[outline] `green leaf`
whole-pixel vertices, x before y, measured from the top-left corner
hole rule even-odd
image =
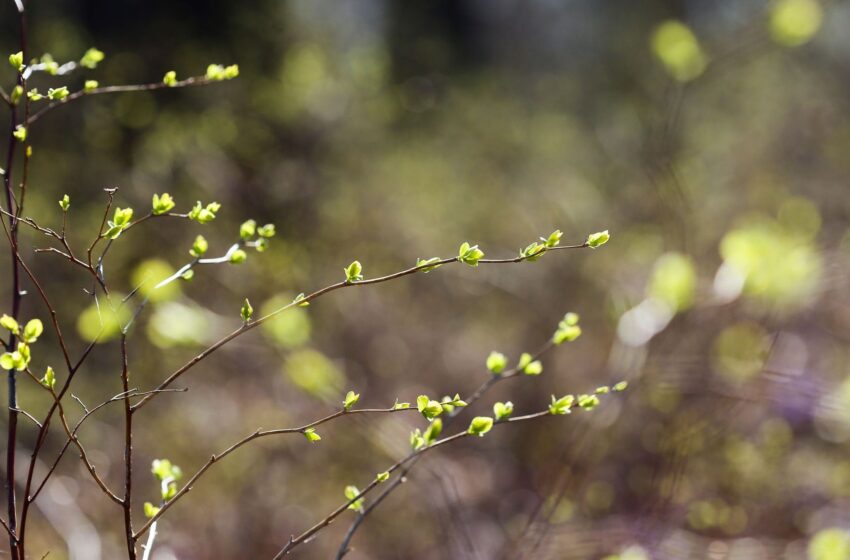
[[[161,483],[170,480],[178,480],[182,478],[182,471],[179,466],[175,465],[168,459],[156,459],[152,461],[151,472]]]
[[[175,202],[169,193],[164,193],[161,195],[157,194],[153,194],[152,201],[152,213],[155,215],[161,215],[167,213],[175,207]]]
[[[506,402],[496,402],[493,407],[494,415],[496,421],[500,421],[509,418],[513,412],[514,406],[510,400]]]
[[[442,431],[443,426],[442,419],[436,418],[430,423],[428,427],[423,434],[423,438],[426,444],[430,445],[436,441]]]
[[[27,91],[27,96],[31,101],[35,102],[39,101],[43,99],[43,95],[40,94],[37,88],[33,88]]]
[[[320,435],[316,432],[314,428],[307,428],[303,433],[307,440],[312,443],[318,442],[322,439]]]
[[[418,450],[422,448],[426,442],[421,432],[418,428],[411,432],[410,437],[410,445],[413,450]]]
[[[201,235],[197,235],[189,252],[192,257],[198,258],[202,256],[207,252],[208,248],[208,243],[206,239]]]
[[[48,366],[44,375],[40,381],[42,385],[52,390],[55,388],[56,379],[55,377],[55,373],[52,367]]]
[[[96,48],[89,48],[82,57],[80,61],[80,65],[86,68],[93,69],[98,65],[98,63],[104,60],[105,56],[103,52]]]
[[[410,403],[406,402],[400,402],[399,403],[397,399],[396,400],[393,406],[393,410],[400,410],[409,409],[410,407]]]
[[[240,264],[244,262],[247,258],[247,254],[244,250],[238,249],[232,253],[229,260],[230,264]]]
[[[537,242],[533,242],[524,249],[520,249],[520,257],[521,257],[530,262],[536,261],[544,254],[546,250],[546,246]]]
[[[177,83],[176,72],[172,70],[167,72],[164,76],[162,81],[166,86],[170,87],[174,87]]]
[[[128,207],[129,208],[116,208],[112,222],[117,226],[125,226],[129,224],[132,218],[134,213],[133,209]]]
[[[628,386],[628,382],[626,381],[620,381],[613,386],[612,389],[615,392],[621,392],[626,390]]]
[[[245,240],[251,239],[256,233],[257,228],[257,224],[255,220],[249,219],[241,224],[239,232],[242,239]]]
[[[306,297],[304,293],[300,293],[294,298],[293,303],[297,305],[299,307],[306,307],[310,305],[310,301],[306,301]]]
[[[551,403],[549,406],[549,413],[555,415],[563,415],[571,413],[571,409],[574,403],[575,399],[573,395],[567,395],[559,399],[555,399],[554,394],[551,398]]]
[[[550,248],[558,245],[562,236],[562,232],[560,230],[556,230],[550,234],[545,240],[541,238],[545,245]]]
[[[349,411],[359,400],[360,396],[359,394],[352,391],[348,391],[345,397],[343,402],[343,406],[345,411]]]
[[[19,334],[19,325],[17,321],[12,317],[4,313],[0,318],[0,327],[1,327],[15,334]]]
[[[84,92],[87,93],[91,93],[91,92],[99,87],[99,82],[96,80],[86,80],[84,83]]]
[[[380,483],[384,482],[389,479],[390,475],[391,474],[387,471],[379,473],[376,476],[376,481]]]
[[[55,100],[60,101],[66,98],[69,94],[68,88],[65,86],[57,88],[48,88],[48,98],[51,100]]]
[[[362,280],[363,279],[362,270],[362,264],[358,261],[353,261],[349,266],[344,269],[346,276],[346,282],[350,283]]]
[[[578,396],[578,406],[586,410],[591,410],[595,408],[600,404],[600,400],[597,395],[591,395],[583,394]]]
[[[521,355],[517,368],[527,375],[539,375],[543,371],[542,363],[538,360],[533,362],[533,357],[528,353],[524,353]]]
[[[479,249],[478,245],[470,246],[469,242],[465,242],[460,245],[458,256],[458,260],[461,262],[470,266],[477,266],[480,259],[484,258],[484,252]]]
[[[348,510],[349,509],[362,512],[364,502],[364,498],[354,499],[360,494],[360,490],[356,487],[352,485],[347,485],[344,491],[345,497],[349,500],[356,500],[348,506]]]
[[[12,133],[14,137],[21,142],[25,142],[27,137],[27,128],[22,125],[17,125],[13,133]]]
[[[20,358],[15,356],[16,353],[4,352],[0,357],[0,367],[5,370],[11,370],[15,369],[17,362]]]
[[[265,238],[271,238],[275,236],[276,232],[275,225],[271,223],[263,225],[257,228],[257,233],[260,237]]]
[[[494,422],[493,418],[489,417],[476,417],[471,420],[467,433],[481,437],[492,429]]]
[[[253,315],[253,308],[249,302],[248,298],[245,298],[242,306],[240,312],[241,317],[244,323],[248,323]]]
[[[578,338],[582,333],[582,329],[578,325],[579,317],[577,313],[569,312],[564,317],[553,336],[553,340],[554,344],[558,345],[564,342],[571,342]]]
[[[486,361],[486,367],[492,374],[497,375],[501,374],[504,370],[507,364],[507,359],[504,354],[494,351],[492,351],[489,355]]]
[[[70,200],[69,195],[65,194],[61,200],[58,203],[63,212],[67,212],[69,210],[70,206]]]
[[[221,81],[225,79],[224,71],[225,72],[223,65],[214,64],[210,64],[207,69],[205,76],[208,80]]]
[[[433,257],[428,259],[417,259],[416,267],[421,267],[420,269],[423,273],[427,273],[437,268],[439,268],[440,264],[436,264],[429,266],[424,266],[433,263],[438,263],[441,259],[438,257]]]
[[[611,388],[607,386],[601,386],[596,388],[594,392],[598,395],[603,394],[607,394],[610,392]]]
[[[431,399],[425,395],[421,395],[417,397],[417,408],[428,421],[432,420],[437,417],[443,412],[443,408],[440,402]]]
[[[601,246],[608,242],[610,238],[609,231],[605,229],[604,231],[595,233],[588,235],[586,242],[586,245],[591,248],[596,248]]]
[[[16,71],[21,72],[24,66],[23,63],[23,52],[20,51],[9,55],[8,59],[10,64]]]
[[[41,320],[37,319],[33,319],[28,321],[21,336],[22,340],[27,343],[34,343],[43,332],[44,328]]]
[[[200,201],[197,201],[194,207],[190,211],[187,216],[191,220],[195,221],[201,224],[205,224],[215,219],[217,214],[221,207],[221,204],[214,202],[208,204],[204,207]]]
[[[144,514],[146,518],[152,518],[160,511],[160,507],[155,506],[149,502],[144,502]]]
[[[14,106],[18,104],[20,100],[23,95],[24,90],[20,85],[16,85],[12,90],[9,97],[12,105]]]

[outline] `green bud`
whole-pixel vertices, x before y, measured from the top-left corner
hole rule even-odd
[[[420,430],[418,428],[411,432],[410,437],[410,445],[413,450],[419,450],[424,446],[426,442]]]
[[[181,275],[181,279],[188,281],[192,280],[195,274],[194,270],[190,269],[189,269]]]
[[[144,514],[146,518],[152,518],[160,511],[160,507],[155,506],[149,502],[144,502]]]
[[[63,212],[67,212],[69,210],[70,206],[70,200],[69,195],[65,194],[61,200],[60,199],[58,203]]]
[[[48,366],[44,375],[40,381],[42,385],[52,390],[55,388],[56,379],[55,377],[55,373],[52,367]]]
[[[589,395],[583,394],[578,396],[578,406],[585,410],[591,410],[597,407],[600,403],[598,396],[594,395]]]
[[[34,343],[43,332],[43,325],[41,320],[37,319],[33,319],[28,321],[21,335],[22,340],[26,343]]]
[[[443,424],[441,419],[437,418],[430,423],[428,427],[423,434],[423,438],[428,446],[429,445],[435,442],[439,436],[442,431]]]
[[[49,88],[47,94],[49,99],[59,101],[65,99],[69,94],[68,88],[65,86],[57,88]]]
[[[559,324],[558,328],[553,336],[553,342],[558,345],[564,342],[570,342],[575,340],[581,335],[582,331],[581,327],[578,324],[579,318],[578,314],[570,312],[565,315],[563,319]]]
[[[541,241],[543,241],[546,247],[554,247],[558,245],[562,236],[562,232],[560,230],[556,230],[550,234],[546,239],[541,238]]]
[[[417,408],[428,421],[432,420],[440,415],[443,411],[442,404],[435,400],[431,400],[427,395],[421,395],[417,397]]]
[[[0,327],[1,327],[15,334],[19,334],[19,325],[17,321],[12,317],[4,313],[0,318]]]
[[[409,409],[410,407],[410,403],[406,402],[400,402],[399,403],[397,399],[396,400],[393,406],[393,410],[400,410]]]
[[[164,76],[162,81],[166,86],[170,87],[174,87],[177,83],[176,72],[172,70],[167,72]]]
[[[501,421],[506,419],[510,417],[513,411],[514,406],[510,400],[506,402],[496,402],[493,407],[494,415],[496,421]]]
[[[16,71],[20,72],[24,69],[23,60],[23,54],[20,50],[19,52],[11,54],[8,59],[10,64]]]
[[[621,381],[616,384],[611,389],[615,392],[621,392],[627,389],[629,383],[625,381]]]
[[[96,48],[89,48],[82,57],[80,61],[80,65],[84,67],[90,69],[95,69],[99,62],[103,61],[105,57],[104,53]]]
[[[314,428],[307,428],[303,433],[307,440],[312,443],[318,442],[322,439],[320,435],[316,432]]]
[[[256,240],[254,244],[254,248],[259,252],[264,252],[269,246],[269,239],[261,237]]]
[[[27,91],[27,96],[29,100],[34,102],[39,101],[43,99],[43,95],[40,94],[37,88],[34,88]]]
[[[549,412],[553,415],[561,415],[570,414],[575,399],[574,399],[573,395],[567,395],[557,400],[553,394],[551,398],[551,403],[549,406]]]
[[[16,352],[4,352],[0,357],[0,367],[5,370],[11,370],[15,369],[20,360],[20,355]]]
[[[23,95],[23,87],[17,84],[12,90],[10,96],[10,100],[13,105],[17,105],[19,101]]]
[[[482,437],[492,429],[494,422],[493,418],[489,417],[476,417],[471,420],[467,433],[481,437]]]
[[[601,386],[596,388],[594,392],[598,395],[603,394],[608,394],[610,391],[610,387],[606,386]]]
[[[164,193],[161,195],[155,193],[152,197],[152,213],[155,215],[162,215],[172,210],[175,206],[175,202],[169,193]]]
[[[507,359],[504,354],[494,351],[492,351],[489,355],[486,361],[486,367],[493,375],[500,375],[507,365]]]
[[[113,223],[117,226],[125,226],[129,224],[134,212],[132,208],[116,208],[115,213],[113,219]]]
[[[389,479],[390,475],[391,474],[387,471],[379,473],[376,476],[376,480],[380,483],[384,482]]]
[[[241,224],[239,232],[240,236],[243,240],[247,240],[252,238],[256,234],[257,224],[255,220],[249,219]]]
[[[27,128],[22,125],[17,125],[13,133],[12,134],[15,138],[21,142],[25,142],[27,137]]]
[[[362,269],[362,264],[358,261],[354,261],[347,267],[343,269],[346,275],[346,282],[349,283],[355,282],[363,280]]]
[[[360,396],[359,394],[352,391],[348,391],[345,397],[343,402],[343,406],[345,411],[349,411],[359,400]]]
[[[221,81],[225,79],[225,70],[223,66],[215,64],[210,64],[207,69],[205,76],[208,80],[217,81]]]
[[[218,202],[208,203],[205,208],[199,200],[188,214],[188,218],[201,224],[205,224],[215,219],[217,213],[221,206]]]
[[[352,485],[348,485],[350,486],[346,486],[344,493],[345,497],[349,500],[355,500],[347,507],[349,509],[362,512],[364,502],[364,498],[356,499],[360,492],[358,488]]]
[[[83,88],[85,93],[90,93],[99,87],[99,82],[96,80],[86,80],[84,83],[84,88]]]
[[[276,232],[275,225],[271,223],[263,225],[257,228],[257,233],[260,237],[265,238],[270,238],[275,236]]]
[[[240,311],[240,315],[244,323],[248,323],[253,315],[253,308],[247,298],[245,298],[242,306]]]
[[[239,69],[238,65],[234,64],[235,65],[230,65],[224,68],[223,75],[223,79],[229,80],[235,78],[239,76]]]
[[[202,256],[207,252],[208,248],[208,243],[206,239],[201,235],[197,235],[192,247],[189,252],[192,257],[198,258]]]
[[[484,255],[483,251],[479,249],[478,245],[472,246],[467,242],[465,242],[459,247],[458,258],[459,261],[470,266],[477,266],[480,259],[482,259]]]
[[[183,473],[179,466],[175,465],[168,459],[156,459],[152,461],[151,471],[158,481],[163,482],[170,480],[178,480],[182,478]]]
[[[544,254],[546,250],[546,246],[537,242],[533,242],[524,249],[520,249],[519,256],[530,262],[536,261]]]
[[[244,250],[238,249],[232,253],[230,257],[230,264],[240,264],[244,262],[247,258],[247,254]]]
[[[542,363],[538,360],[533,360],[533,357],[527,353],[523,353],[521,356],[517,368],[527,375],[539,375],[543,370]]]
[[[436,263],[442,260],[438,257],[434,257],[427,259],[417,259],[416,266],[421,267],[420,270],[425,273],[429,272],[437,268],[442,265],[437,264],[429,266],[424,266],[432,263]]]
[[[587,238],[586,245],[591,248],[596,248],[601,246],[608,242],[610,238],[609,231],[605,229],[604,231],[591,234]]]
[[[304,293],[302,292],[297,295],[293,301],[293,303],[297,305],[299,307],[306,307],[310,305],[310,301],[306,301],[306,297]]]

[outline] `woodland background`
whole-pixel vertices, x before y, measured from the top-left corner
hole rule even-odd
[[[31,135],[36,150],[26,213],[49,225],[59,224],[58,198],[71,195],[71,240],[85,244],[100,223],[107,187],[118,187],[118,205],[148,208],[153,192],[170,192],[185,211],[197,200],[222,202],[217,222],[203,228],[177,219],[132,229],[111,253],[108,280],[126,294],[145,273],[162,274],[180,267],[197,232],[209,238],[212,254],[224,253],[244,218],[278,225],[271,249],[240,266],[203,269],[149,306],[135,331],[130,355],[133,385],[146,389],[237,324],[242,297],[261,311],[343,278],[341,269],[357,257],[369,277],[411,266],[417,257],[452,256],[463,239],[480,244],[489,257],[514,256],[519,247],[560,227],[568,244],[607,227],[613,240],[601,250],[547,254],[539,263],[473,269],[456,266],[372,288],[342,290],[241,338],[180,380],[188,393],[162,396],[137,417],[138,496],[157,496],[148,461],[167,456],[188,472],[253,429],[299,425],[332,411],[349,388],[362,393],[361,404],[380,407],[421,394],[468,394],[487,376],[483,359],[495,348],[514,358],[543,344],[567,310],[581,313],[584,336],[547,357],[541,377],[505,382],[476,411],[509,397],[520,410],[540,410],[552,393],[579,392],[628,378],[630,390],[591,413],[501,428],[486,437],[429,454],[402,488],[374,513],[356,537],[350,558],[676,558],[848,558],[850,523],[850,221],[850,2],[821,3],[822,17],[801,42],[771,19],[775,5],[759,0],[389,1],[385,0],[33,2],[29,2],[31,51],[74,60],[92,45],[108,54],[98,70],[74,79],[95,78],[103,85],[157,81],[170,68],[180,77],[202,74],[209,62],[240,65],[239,79],[210,87],[92,98],[51,113]],[[266,439],[246,447],[214,468],[160,523],[155,559],[263,558],[341,503],[345,484],[363,484],[407,451],[413,415],[356,416],[322,427],[318,446],[296,436]],[[50,559],[121,557],[121,521],[72,457],[43,500],[30,551],[51,550]],[[84,275],[53,255],[26,255],[61,300],[60,315],[80,318],[70,340],[79,349],[97,326]],[[121,412],[118,407],[101,412],[81,433],[99,470],[111,481],[121,478]],[[75,392],[88,403],[119,393],[119,351],[114,339],[97,348]],[[700,43],[681,59],[652,37],[660,24],[672,18],[686,23]],[[336,549],[351,513],[294,554],[299,558],[329,558]],[[17,51],[14,3],[0,2],[0,52]],[[791,31],[813,27],[805,9],[790,20]],[[21,395],[22,406],[43,406],[34,389]],[[23,228],[25,247],[46,243]],[[31,297],[23,316],[43,313]],[[26,448],[33,438],[25,421],[20,443]],[[50,452],[64,442],[56,431]]]

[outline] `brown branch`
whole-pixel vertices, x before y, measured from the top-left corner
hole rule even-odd
[[[132,468],[133,464],[132,445],[133,430],[132,426],[133,412],[130,401],[129,374],[127,348],[127,335],[124,331],[121,336],[121,349],[122,367],[121,378],[122,382],[125,422],[125,471],[124,494],[122,505],[124,512],[125,533],[129,560],[136,560],[136,539],[134,535],[132,520]]]

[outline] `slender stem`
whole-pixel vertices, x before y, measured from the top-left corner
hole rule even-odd
[[[126,538],[129,560],[136,560],[136,538],[134,534],[132,522],[132,468],[133,464],[132,451],[132,442],[133,430],[132,426],[133,410],[130,401],[129,372],[128,368],[127,345],[126,333],[122,333],[121,340],[122,372],[121,376],[124,394],[125,428],[125,479],[123,504]]]

